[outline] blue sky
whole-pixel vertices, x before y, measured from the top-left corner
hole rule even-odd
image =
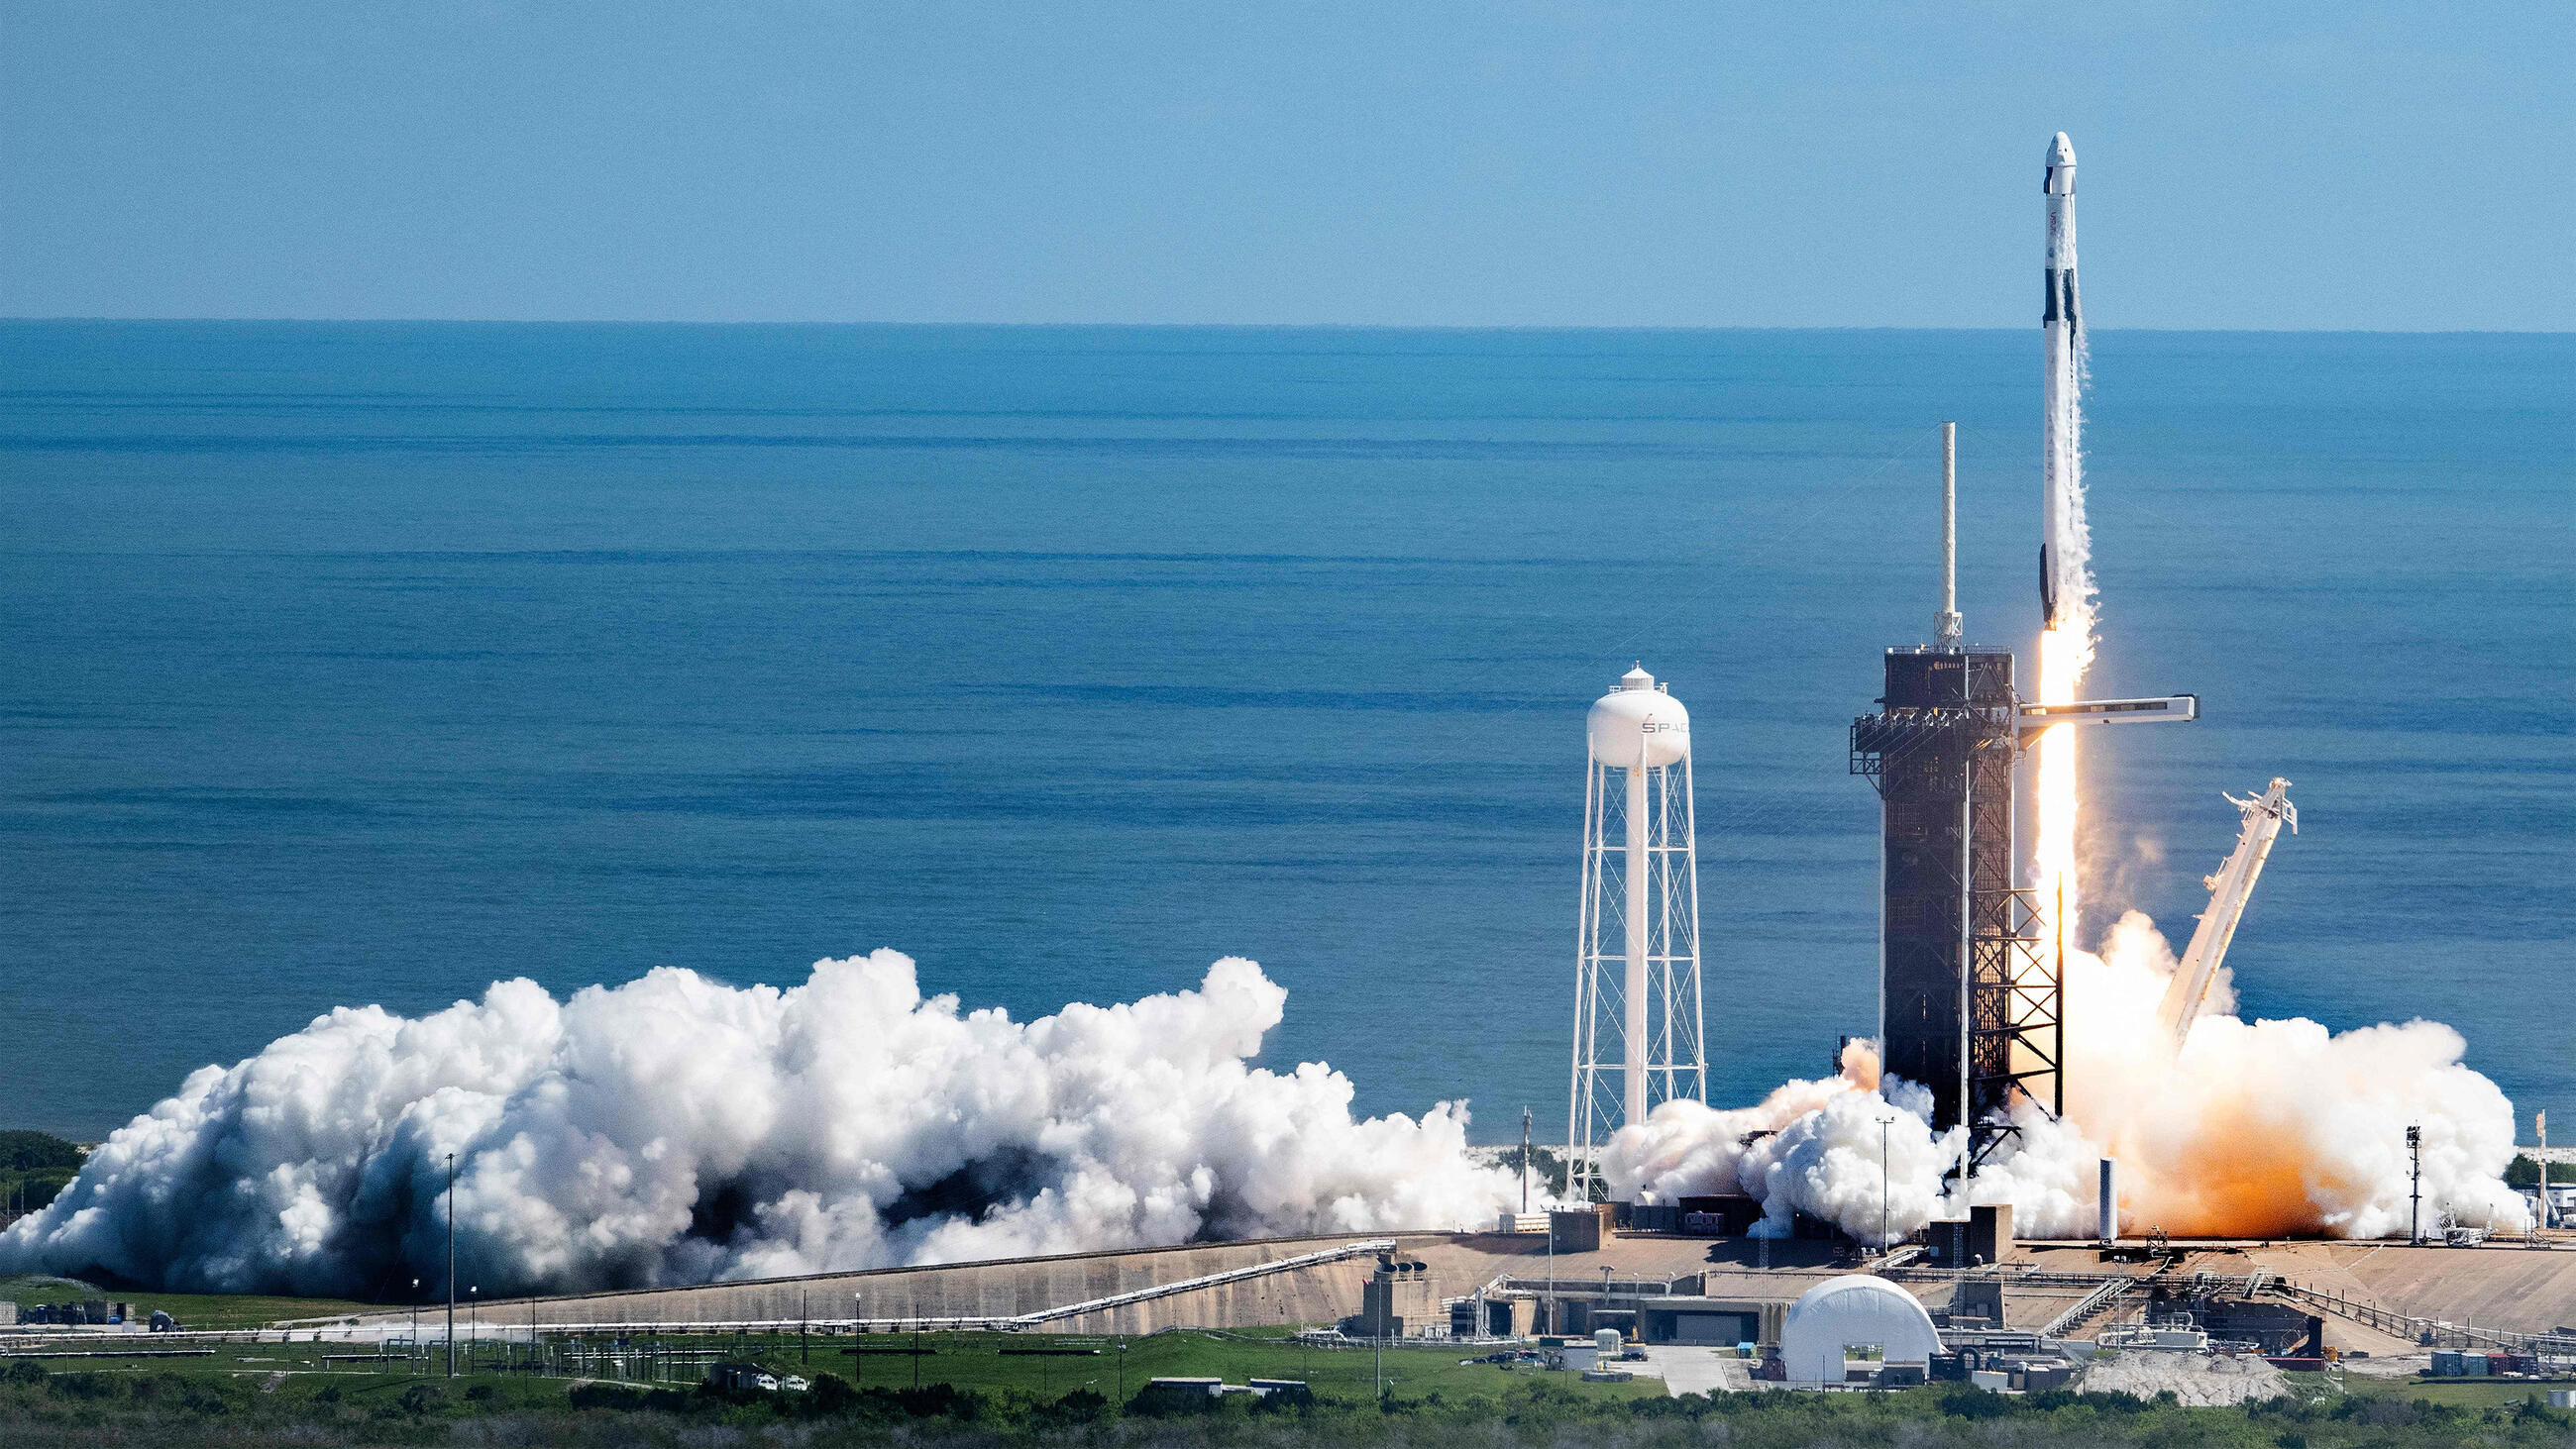
[[[2060,127],[2078,144],[2087,307],[2096,326],[2576,330],[2576,6],[2400,4],[1167,4],[459,3],[403,4],[0,2],[0,315],[87,316],[1757,326],[2027,326],[2037,308],[2042,148]]]

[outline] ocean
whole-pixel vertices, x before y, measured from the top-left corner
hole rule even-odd
[[[813,960],[891,946],[918,958],[925,987],[1022,1017],[1193,985],[1218,956],[1251,956],[1291,993],[1265,1062],[1329,1061],[1371,1114],[1469,1098],[1483,1140],[1563,1134],[1587,704],[1639,661],[1693,710],[1712,1095],[1733,1102],[1827,1067],[1838,1036],[1874,1026],[1876,798],[1847,768],[1848,721],[1873,706],[1881,648],[1927,638],[1936,599],[1939,421],[1960,422],[1961,599],[1971,639],[2028,649],[2037,624],[2038,332],[1705,332],[50,323],[0,326],[0,1123],[97,1139],[209,1062],[232,1062],[338,1004],[424,1012],[522,974],[559,993],[676,964],[734,983],[794,984]],[[2200,724],[2095,732],[2086,767],[2095,928],[2134,905],[2181,942],[2238,822],[2222,796],[2290,777],[2304,828],[2276,850],[2230,958],[2249,1015],[2450,1022],[2521,1112],[2576,1114],[2576,1033],[2561,999],[2576,962],[2576,336],[2106,333],[2094,336],[2086,438],[2103,645],[2092,694],[2198,692]]]

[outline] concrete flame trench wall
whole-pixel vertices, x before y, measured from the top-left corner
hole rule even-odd
[[[867,1320],[1007,1318],[1291,1258],[1370,1237],[1360,1234],[1148,1249],[495,1302],[480,1310],[487,1332],[512,1324],[697,1323],[847,1321],[854,1313]],[[1359,1311],[1375,1257],[1360,1255],[1048,1322],[1044,1332],[1140,1334],[1170,1327],[1328,1325]],[[1539,1278],[1548,1271],[1544,1235],[1396,1234],[1402,1254],[1428,1263],[1441,1298],[1468,1295],[1500,1275]],[[1599,1280],[1606,1265],[1620,1278],[1670,1279],[1707,1268],[1711,1244],[1703,1239],[1618,1239],[1599,1252],[1556,1254],[1556,1272],[1570,1290]],[[366,1322],[409,1323],[409,1308],[366,1315]]]

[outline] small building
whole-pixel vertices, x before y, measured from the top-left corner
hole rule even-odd
[[[1339,1325],[1346,1335],[1369,1338],[1393,1338],[1437,1332],[1450,1324],[1450,1315],[1443,1307],[1437,1291],[1437,1282],[1426,1263],[1382,1253],[1370,1278],[1364,1286],[1361,1313]]]
[[[754,1363],[718,1363],[708,1367],[706,1381],[717,1388],[730,1391],[754,1391],[775,1392],[780,1389],[780,1379]]]
[[[1248,1386],[1257,1396],[1277,1402],[1288,1403],[1310,1403],[1314,1399],[1307,1381],[1263,1378],[1252,1378]]]
[[[1765,1215],[1760,1201],[1745,1194],[1727,1195],[1687,1196],[1679,1199],[1680,1232],[1693,1236],[1738,1237],[1746,1235]]]
[[[2005,1261],[2013,1247],[2012,1209],[2008,1203],[1972,1206],[1966,1218],[1936,1219],[1927,1225],[1926,1240],[1933,1265],[1948,1268],[1990,1266]]]
[[[1598,1204],[1581,1208],[1552,1210],[1548,1216],[1552,1251],[1558,1253],[1597,1252],[1610,1232],[1616,1209],[1613,1204]]]
[[[1215,1377],[1167,1376],[1152,1378],[1137,1397],[1144,1402],[1174,1406],[1248,1395],[1255,1399],[1288,1403],[1312,1403],[1311,1391],[1306,1381],[1262,1378],[1251,1379],[1247,1384],[1229,1384]]]
[[[1637,1299],[1636,1338],[1640,1343],[1734,1347],[1742,1343],[1777,1343],[1787,1306],[1775,1301],[1700,1295],[1667,1295]]]
[[[1957,1285],[1948,1313],[1949,1325],[1956,1328],[1984,1327],[2001,1329],[2005,1324],[2005,1286],[2001,1278],[1986,1275],[1963,1278]]]

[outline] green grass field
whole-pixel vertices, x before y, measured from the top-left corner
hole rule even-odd
[[[2334,1376],[2338,1387],[2347,1395],[2408,1402],[2419,1401],[2465,1408],[2513,1407],[2542,1396],[2544,1390],[2576,1387],[2576,1382],[2473,1382],[2424,1378],[2384,1379],[2343,1372]]]
[[[619,1365],[612,1339],[570,1338],[548,1345],[557,1374],[533,1373],[527,1346],[498,1341],[499,1314],[451,1381],[441,1349],[376,1361],[367,1342],[226,1343],[184,1359],[18,1360],[0,1364],[0,1444],[294,1447],[325,1443],[661,1445],[676,1449],[759,1449],[770,1444],[980,1449],[1000,1441],[1083,1444],[1088,1449],[1282,1449],[1366,1443],[1393,1449],[1449,1449],[1465,1437],[1488,1449],[1709,1449],[1878,1449],[2427,1449],[2465,1443],[2501,1449],[2567,1449],[2576,1442],[2576,1413],[2545,1408],[2535,1385],[2374,1379],[2348,1373],[2294,1376],[2292,1400],[2225,1410],[2060,1393],[2004,1397],[1949,1384],[1885,1394],[1760,1393],[1672,1400],[1656,1379],[1591,1385],[1570,1374],[1465,1362],[1467,1349],[1370,1350],[1299,1345],[1283,1331],[1108,1337],[1020,1334],[680,1336],[630,1342]],[[1237,1400],[1177,1416],[1134,1401],[1153,1377],[1279,1378],[1308,1382],[1317,1402],[1292,1409]],[[330,1319],[368,1306],[329,1300],[152,1294],[128,1300],[171,1311],[196,1328]],[[811,1393],[714,1395],[699,1388],[706,1361],[748,1361],[817,1381]],[[73,1281],[0,1281],[0,1296],[28,1302],[115,1295]],[[575,1378],[562,1375],[569,1352],[588,1353]]]
[[[138,1317],[147,1318],[154,1310],[167,1311],[186,1328],[211,1330],[261,1327],[287,1320],[384,1311],[384,1307],[341,1300],[247,1295],[181,1294],[114,1290],[71,1279],[39,1277],[0,1278],[0,1300],[26,1305],[51,1304],[97,1299],[131,1302]]]
[[[1373,1402],[1381,1389],[1413,1399],[1437,1394],[1446,1403],[1498,1398],[1538,1376],[1575,1397],[1613,1401],[1663,1395],[1660,1380],[1590,1385],[1574,1375],[1460,1362],[1465,1350],[1394,1349],[1377,1355],[1363,1349],[1306,1348],[1283,1339],[1174,1332],[1126,1340],[1038,1335],[924,1334],[917,1354],[911,1335],[697,1337],[675,1336],[651,1341],[684,1354],[758,1363],[780,1374],[836,1374],[860,1388],[904,1389],[937,1386],[1052,1400],[1082,1389],[1122,1402],[1157,1377],[1218,1377],[1235,1384],[1255,1377],[1303,1379],[1320,1399],[1358,1404]],[[445,1375],[446,1355],[433,1338],[424,1351],[387,1362],[350,1362],[376,1346],[333,1341],[218,1345],[211,1358],[48,1361],[48,1368],[116,1374],[211,1374],[270,1381],[267,1391],[307,1396],[328,1382],[351,1394]],[[529,1373],[524,1346],[488,1340],[478,1347],[459,1344],[459,1370],[466,1379],[560,1398],[567,1380]],[[646,1340],[638,1339],[623,1371],[601,1364],[593,1375],[651,1382]],[[704,1375],[697,1363],[666,1364],[663,1381],[687,1386]],[[610,1339],[581,1340],[605,1354]],[[1033,1349],[1075,1350],[1056,1354],[1028,1353]]]
[[[752,1361],[818,1381],[812,1393],[715,1395],[696,1388],[697,1365],[673,1365],[670,1387],[587,1387],[510,1368],[527,1350],[487,1343],[451,1381],[439,1352],[386,1364],[345,1361],[363,1347],[339,1343],[224,1345],[208,1357],[181,1360],[12,1362],[0,1367],[0,1443],[303,1446],[325,1443],[663,1445],[676,1449],[756,1449],[772,1445],[979,1449],[1002,1442],[1083,1444],[1088,1449],[1293,1449],[1366,1443],[1393,1449],[1451,1449],[1465,1439],[1484,1449],[1797,1449],[1897,1445],[1926,1449],[2422,1449],[2469,1443],[2499,1449],[2565,1449],[2576,1440],[2576,1414],[2543,1408],[2529,1388],[2359,1380],[2366,1393],[2340,1393],[2322,1376],[2303,1400],[2222,1410],[2059,1393],[2009,1397],[1948,1385],[1884,1394],[1758,1393],[1674,1400],[1652,1382],[1594,1386],[1568,1374],[1460,1364],[1461,1352],[1407,1349],[1383,1355],[1386,1395],[1379,1397],[1376,1354],[1206,1333],[1169,1333],[1127,1341],[1123,1388],[1132,1397],[1153,1376],[1304,1378],[1318,1393],[1313,1407],[1257,1406],[1240,1399],[1178,1415],[1122,1403],[1118,1341],[1020,1335],[923,1335],[923,1352],[844,1354],[848,1336],[667,1339],[670,1347]],[[909,1335],[871,1335],[864,1348],[911,1349]],[[1003,1354],[1036,1347],[1106,1349],[1099,1354]]]

